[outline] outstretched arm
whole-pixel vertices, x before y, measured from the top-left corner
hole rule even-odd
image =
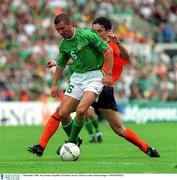
[[[57,66],[55,72],[53,79],[53,81],[51,91],[51,96],[53,97],[57,97],[58,93],[57,88],[58,79],[59,80],[62,74],[64,69],[60,67]]]
[[[56,66],[56,61],[54,60],[49,60],[47,63],[47,68],[51,68],[55,66]],[[69,65],[73,64],[73,62],[70,58],[69,61],[68,60],[67,65]]]
[[[109,35],[109,39],[114,42],[115,42],[118,47],[120,51],[120,55],[122,59],[129,61],[130,61],[130,56],[127,50],[126,49],[120,42],[116,35],[112,32],[110,32]]]

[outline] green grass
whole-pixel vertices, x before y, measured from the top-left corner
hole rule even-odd
[[[22,126],[14,127],[0,126],[0,173],[73,173],[144,173],[177,173],[177,124],[173,123],[150,123],[143,125],[139,125],[128,123],[125,125],[131,128],[142,138],[158,149],[162,157],[157,159],[150,158],[133,145],[127,142],[127,141],[113,133],[107,123],[101,123],[100,128],[104,134],[104,142],[100,144],[88,144],[88,134],[84,128],[81,133],[85,143],[81,147],[81,152],[79,160],[74,162],[64,162],[57,156],[56,151],[59,145],[61,145],[65,139],[67,139],[62,129],[60,127],[49,143],[45,151],[44,155],[40,158],[26,152],[28,146],[37,143],[41,135],[43,127],[39,126]]]

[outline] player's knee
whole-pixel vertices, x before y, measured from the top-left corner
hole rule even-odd
[[[125,137],[125,130],[122,128],[115,128],[114,131],[115,133],[122,137]]]
[[[93,119],[95,117],[91,114],[87,114],[84,116],[88,119]]]
[[[64,109],[59,109],[58,113],[61,118],[64,119],[64,118],[69,116],[68,111]]]
[[[84,117],[85,111],[86,110],[82,107],[78,107],[76,110],[76,115],[79,119],[80,118]]]
[[[94,115],[94,110],[90,110],[90,107],[88,111],[87,109],[86,117],[89,119],[93,119],[95,114]]]
[[[60,119],[62,120],[62,124],[67,124],[71,122],[71,120],[70,116],[64,116]]]
[[[56,112],[59,113],[60,109],[60,105],[56,108]]]

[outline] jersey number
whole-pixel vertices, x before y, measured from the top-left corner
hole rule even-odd
[[[74,51],[71,51],[71,56],[75,61],[77,58],[77,56]]]
[[[71,93],[74,87],[73,85],[69,85],[69,87],[67,89],[67,93]]]

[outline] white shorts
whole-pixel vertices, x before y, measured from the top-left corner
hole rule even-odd
[[[98,96],[101,92],[103,87],[102,80],[103,76],[104,76],[102,71],[100,70],[93,70],[95,71],[91,71],[84,73],[73,73],[73,74],[70,79],[70,83],[65,92],[65,96],[66,95],[70,96],[78,100],[81,100],[85,91],[90,91],[96,93]]]

